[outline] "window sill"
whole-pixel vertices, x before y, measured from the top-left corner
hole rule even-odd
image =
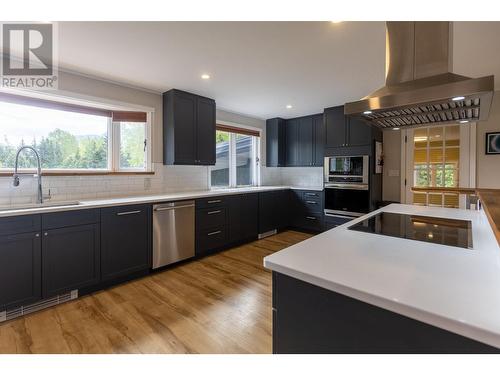
[[[152,171],[148,172],[148,171],[94,171],[42,171],[42,176],[100,176],[115,175],[119,176],[128,175],[153,175],[156,174]],[[0,177],[13,177],[13,172],[0,172]],[[36,171],[20,171],[19,174],[36,174]]]

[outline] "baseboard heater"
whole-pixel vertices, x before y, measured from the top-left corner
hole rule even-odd
[[[275,229],[270,231],[269,231],[262,233],[261,232],[258,236],[258,239],[263,239],[263,238],[271,236],[277,234],[277,230]]]
[[[0,312],[0,322],[4,322],[35,312],[67,302],[78,298],[78,290],[72,290],[70,292],[53,297],[28,305],[15,308],[9,310],[5,310]]]

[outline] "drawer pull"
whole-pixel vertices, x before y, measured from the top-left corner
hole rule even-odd
[[[307,216],[306,218],[310,220],[315,220],[318,218],[311,216]]]
[[[307,204],[317,204],[317,202],[315,201],[306,201]]]
[[[223,212],[220,210],[215,210],[217,211],[213,211],[207,212],[207,215],[217,214]]]
[[[319,195],[316,193],[305,193],[305,195],[310,196],[316,197]]]
[[[120,212],[115,215],[120,216],[121,216],[137,214],[141,213],[141,210],[136,210],[132,211]]]
[[[208,233],[207,236],[212,236],[218,234],[222,233],[221,232],[220,230],[218,231],[216,231]]]
[[[215,200],[211,200],[207,201],[208,204],[219,203],[221,203],[221,200],[219,199]]]

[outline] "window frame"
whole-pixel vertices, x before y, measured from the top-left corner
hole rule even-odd
[[[224,131],[229,133],[229,167],[229,184],[225,186],[213,186],[211,177],[214,166],[210,167],[208,175],[208,186],[213,190],[219,190],[260,186],[260,154],[261,150],[260,145],[261,144],[260,139],[262,135],[262,129],[224,121],[217,120],[217,124],[230,127],[227,129],[218,129],[216,130]],[[245,130],[257,133],[260,135],[254,135],[246,134],[252,136],[252,145],[253,153],[252,157],[253,161],[253,166],[251,173],[252,184],[246,185],[237,185],[236,146],[236,140],[237,132],[232,132],[230,128],[232,128],[237,131],[239,129],[243,130],[240,134],[246,135],[244,134]]]
[[[84,99],[77,98],[70,96],[51,95],[43,93],[21,93],[16,90],[0,90],[0,94],[10,94],[21,97],[28,102],[23,105],[28,105],[31,100],[50,101],[55,103],[56,110],[59,103],[63,108],[65,105],[72,106],[79,106],[94,109],[97,111],[142,112],[146,113],[145,132],[146,149],[145,154],[145,168],[120,168],[120,121],[113,121],[112,117],[107,117],[108,155],[108,164],[106,169],[80,169],[58,168],[42,168],[42,174],[48,176],[70,176],[111,175],[123,175],[154,174],[152,159],[152,125],[154,113],[154,109],[147,107],[137,107],[128,103],[114,102],[111,104],[109,100],[98,98],[93,98],[90,101],[86,95]],[[0,168],[0,177],[13,176],[13,168]],[[36,173],[36,166],[32,168],[19,168],[19,173]]]
[[[474,188],[476,183],[475,179],[476,163],[476,122],[459,125],[460,132],[459,161],[458,188]],[[415,130],[419,128],[428,128],[434,126],[428,125],[413,127],[400,130],[401,140],[401,162],[400,197],[401,203],[412,204],[413,200],[413,195],[412,188],[414,184],[413,163],[414,152],[413,135]],[[466,204],[466,194],[459,194],[459,208],[465,208]],[[449,192],[444,192],[442,199],[443,205],[445,201],[445,195],[450,194],[454,194],[452,187]],[[444,124],[439,126],[444,127],[455,126],[458,124]],[[428,202],[428,196],[425,201]]]

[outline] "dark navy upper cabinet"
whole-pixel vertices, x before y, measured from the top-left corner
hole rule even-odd
[[[346,130],[346,123],[344,113],[344,106],[338,106],[334,107],[325,109],[324,113],[326,125],[326,147],[330,148],[335,147],[342,147],[346,146],[346,139],[347,135]]]
[[[323,116],[324,115],[320,114],[284,120],[280,118],[269,119],[266,123],[266,151],[267,159],[266,166],[271,167],[300,167],[323,166],[325,135],[324,127]]]
[[[285,159],[285,166],[299,166],[299,146],[300,148],[299,133],[300,119],[290,119],[286,121],[285,134],[286,138]]]
[[[348,130],[348,139],[347,144],[350,146],[363,146],[370,145],[372,141],[372,127],[366,123],[362,120],[357,118],[348,118],[347,124]]]
[[[372,127],[361,119],[345,117],[344,112],[344,106],[338,106],[325,109],[324,113],[326,125],[326,147],[329,148],[349,147],[362,146],[370,146],[373,140]]]
[[[101,275],[103,281],[126,276],[149,269],[151,265],[152,248],[151,247],[151,205],[132,205],[130,206],[121,206],[101,209]]]
[[[197,158],[194,162],[198,165],[214,165],[216,161],[216,146],[215,142],[216,126],[216,109],[214,100],[202,97],[196,97],[197,105],[197,131],[196,136],[197,148],[196,146],[197,154]]]
[[[7,235],[0,235],[0,311],[33,303],[41,299],[41,240],[39,232],[30,232]],[[24,216],[25,221],[30,221],[33,217]],[[39,217],[35,221],[39,221]]]
[[[286,146],[285,131],[285,120],[281,118],[274,118],[266,121],[266,167],[285,167],[285,150]]]
[[[324,118],[323,114],[321,114],[312,116],[313,124],[313,138],[314,136],[313,145],[313,166],[322,167],[324,162],[325,152],[325,131]]]
[[[313,119],[310,115],[306,117],[300,118],[299,124],[298,135],[298,166],[313,166],[314,131],[313,124]]]
[[[56,229],[44,230],[42,234],[42,289],[43,299],[73,290],[97,284],[100,280],[100,245],[99,224],[88,224]]]
[[[214,100],[178,90],[174,89],[163,94],[163,110],[164,164],[189,165],[215,165],[215,158],[216,106]]]

